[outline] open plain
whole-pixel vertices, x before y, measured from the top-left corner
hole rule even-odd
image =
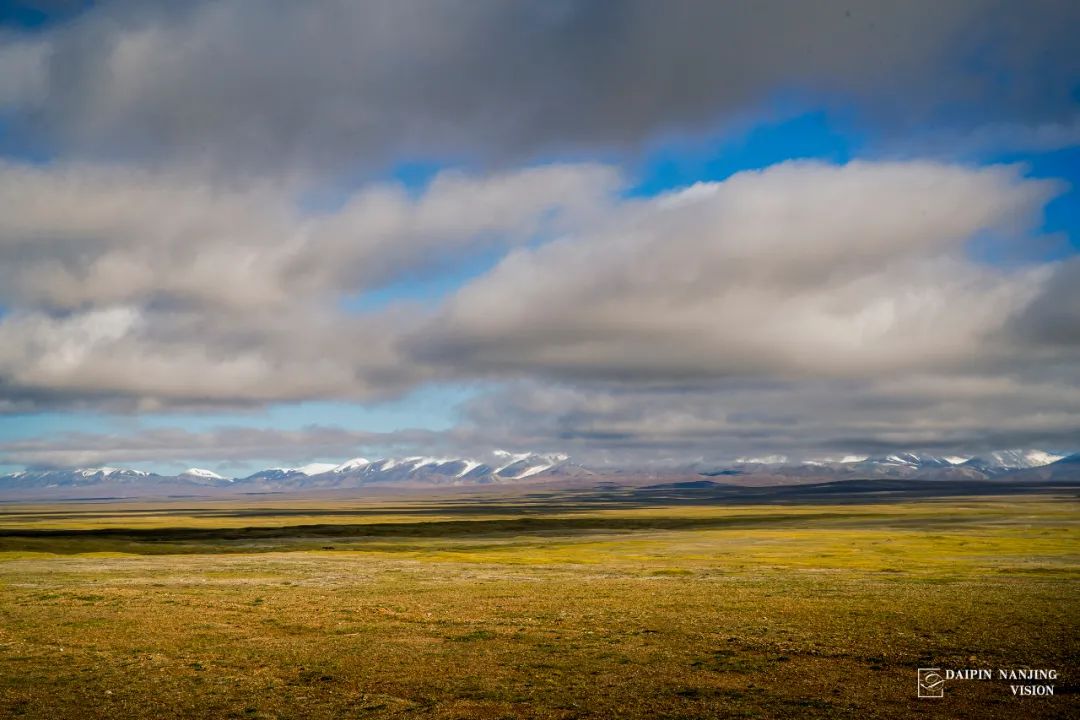
[[[1080,506],[1069,488],[1006,496],[818,495],[733,503],[693,485],[655,490],[480,492],[424,498],[315,498],[169,499],[153,502],[98,501],[47,505],[9,504],[0,509],[0,717],[99,718],[431,718],[976,717],[1076,717],[1080,663]],[[1051,697],[1016,697],[1005,681],[949,681],[941,700],[916,698],[916,668],[1051,668],[1059,672]]]

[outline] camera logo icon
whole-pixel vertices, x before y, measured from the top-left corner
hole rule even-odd
[[[918,698],[943,698],[944,694],[944,690],[945,680],[939,668],[918,668]]]

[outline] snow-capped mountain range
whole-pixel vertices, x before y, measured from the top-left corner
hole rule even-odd
[[[413,483],[440,485],[481,484],[522,480],[536,476],[576,470],[576,466],[568,466],[568,456],[561,454],[539,453],[513,453],[497,450],[492,453],[493,461],[487,462],[469,458],[414,456],[371,460],[359,457],[337,464],[316,463],[294,468],[271,468],[238,480],[244,483],[284,483],[303,486],[342,486]]]
[[[1080,454],[1066,456],[1033,449],[1014,449],[991,452],[973,457],[938,456],[911,452],[897,452],[874,457],[852,456],[794,461],[779,455],[739,459],[728,466],[704,467],[690,463],[665,470],[624,468],[591,469],[574,463],[565,454],[551,453],[493,451],[488,459],[418,456],[372,459],[358,457],[337,463],[317,462],[295,467],[275,467],[234,479],[206,469],[191,468],[172,477],[116,467],[28,470],[0,475],[0,494],[26,495],[40,489],[46,496],[66,489],[123,487],[125,495],[171,492],[185,493],[208,487],[233,492],[282,492],[307,489],[339,489],[371,487],[429,487],[527,483],[561,480],[589,481],[617,476],[622,478],[672,476],[770,477],[782,482],[810,482],[859,478],[891,478],[937,480],[999,480],[1080,479]]]
[[[20,471],[0,476],[0,485],[27,485],[43,487],[58,485],[89,485],[98,483],[121,484],[128,484],[155,477],[152,473],[137,470],[109,467],[33,470]]]
[[[876,456],[852,456],[812,459],[794,462],[783,456],[769,456],[761,458],[741,458],[731,466],[702,470],[704,475],[759,474],[794,477],[815,477],[834,476],[838,478],[865,477],[943,479],[986,479],[1004,476],[1018,471],[1048,466],[1063,460],[1066,456],[1035,449],[1011,449],[992,452],[972,457],[942,456],[912,452],[899,452]]]
[[[54,488],[122,484],[138,481],[168,485],[230,486],[243,490],[358,487],[372,485],[468,485],[540,480],[589,473],[585,469],[570,463],[567,455],[552,453],[514,453],[496,450],[488,462],[470,458],[434,457],[417,456],[371,460],[359,457],[339,463],[312,463],[296,467],[273,467],[239,478],[229,478],[207,469],[191,468],[174,476],[158,475],[142,471],[108,467],[102,468],[27,470],[0,476],[0,488]]]
[[[1039,450],[1002,450],[975,457],[965,461],[964,466],[978,469],[988,472],[993,472],[1003,469],[1024,469],[1040,467],[1052,464],[1063,459],[1065,455],[1059,455]]]

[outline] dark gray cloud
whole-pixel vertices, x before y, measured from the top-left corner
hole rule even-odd
[[[1073,364],[1050,370],[1044,366],[1003,374],[919,374],[896,378],[814,379],[738,378],[687,383],[642,383],[516,381],[497,385],[466,404],[459,425],[446,431],[407,430],[379,433],[331,426],[312,426],[297,430],[231,427],[195,432],[178,428],[141,429],[114,433],[70,433],[0,442],[0,464],[67,467],[150,462],[177,469],[202,461],[220,467],[247,467],[254,461],[294,465],[317,461],[339,461],[358,455],[435,455],[485,457],[496,447],[513,451],[552,450],[568,453],[575,461],[601,467],[666,467],[696,463],[727,463],[749,456],[781,455],[795,461],[912,450],[961,455],[1011,447],[1035,447],[1066,452],[1080,450],[1080,370]]]
[[[879,121],[903,127],[1054,123],[1073,120],[1080,63],[1072,31],[1080,22],[1080,6],[1067,0],[955,0],[951,2],[863,2],[774,0],[752,3],[667,2],[506,2],[502,0],[271,1],[235,0],[194,3],[102,2],[72,21],[25,38],[8,36],[0,60],[8,70],[0,86],[0,105],[12,109],[12,131],[93,156],[169,158],[213,166],[225,172],[271,168],[288,172],[380,166],[409,156],[513,162],[565,151],[637,148],[662,133],[706,131],[785,90],[855,100]]]
[[[1028,342],[1052,346],[1056,352],[1080,354],[1080,258],[1074,257],[1058,264],[1049,279],[1042,287],[1039,293],[1013,325],[1013,332]]]
[[[509,384],[470,403],[461,435],[485,436],[489,442],[508,447],[558,447],[584,463],[624,465],[678,464],[693,461],[725,463],[747,456],[783,455],[793,460],[829,458],[910,450],[962,455],[1010,447],[1036,447],[1069,451],[1080,449],[1080,373],[1075,365],[1052,374],[1041,367],[1028,372],[1003,375],[989,374],[912,375],[898,378],[786,380],[742,378],[678,384],[520,382]]]

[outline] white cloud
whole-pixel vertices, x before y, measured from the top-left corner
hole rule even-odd
[[[991,232],[1023,243],[1023,231],[1055,190],[1055,184],[1023,179],[1016,168],[975,169],[930,163],[785,164],[651,200],[627,203],[603,223],[539,248],[516,250],[486,276],[463,288],[412,342],[413,349],[431,361],[504,372],[546,372],[570,377],[662,379],[746,375],[858,376],[980,363],[982,353],[996,353],[995,336],[1030,302],[1049,273],[1041,266],[1008,271],[969,260],[965,247],[974,237]]]
[[[148,407],[164,404],[225,404],[320,398],[373,398],[396,393],[432,374],[395,351],[398,336],[417,321],[419,310],[402,305],[358,316],[338,309],[342,300],[467,259],[477,253],[525,242],[539,233],[555,232],[603,208],[618,182],[617,172],[599,165],[552,165],[481,176],[444,172],[415,196],[393,182],[361,186],[335,210],[305,214],[297,210],[294,189],[282,185],[220,183],[186,172],[82,164],[39,166],[0,163],[0,302],[9,312],[0,318],[0,385],[10,397],[52,403],[119,400]]]
[[[280,306],[323,299],[346,290],[357,293],[387,284],[456,254],[465,256],[483,246],[521,242],[542,226],[587,210],[614,188],[617,177],[610,169],[594,165],[556,165],[479,177],[450,173],[437,176],[428,189],[415,198],[397,183],[370,184],[355,191],[338,211],[304,215],[296,209],[295,189],[266,183],[221,184],[191,173],[117,166],[55,164],[43,167],[0,162],[0,299],[63,309],[161,299],[239,310]]]
[[[993,232],[1004,242],[1022,243],[1055,184],[1026,179],[1016,167],[970,168],[932,163],[786,164],[650,199],[614,199],[617,173],[601,166],[554,166],[481,177],[442,175],[416,198],[389,184],[361,188],[337,210],[309,217],[296,212],[284,187],[219,185],[184,174],[89,166],[0,166],[0,252],[6,313],[0,320],[0,383],[8,409],[95,404],[148,408],[246,405],[277,401],[380,398],[444,378],[563,378],[576,383],[623,383],[644,388],[739,377],[750,389],[758,382],[865,381],[859,392],[877,402],[896,403],[889,385],[956,384],[949,395],[1000,396],[1017,368],[1073,366],[1069,349],[1040,329],[1063,321],[1060,301],[1072,286],[1052,264],[1004,269],[974,262],[965,249],[971,238]],[[336,303],[341,296],[421,273],[433,263],[497,244],[511,248],[533,237],[540,227],[557,239],[517,250],[433,311],[404,304],[362,314],[345,314]],[[653,434],[696,437],[703,431],[732,432],[734,428],[673,407],[649,418]],[[558,448],[558,435],[543,431],[535,439],[507,437],[508,445]],[[536,413],[557,416],[565,404],[552,386],[549,408]],[[822,414],[819,395],[788,391]],[[588,429],[567,420],[566,434],[588,436]],[[709,390],[705,395],[723,407],[735,399]],[[1029,379],[1017,393],[1045,396]],[[898,429],[886,422],[880,432],[894,437]],[[622,419],[602,433],[622,433]]]

